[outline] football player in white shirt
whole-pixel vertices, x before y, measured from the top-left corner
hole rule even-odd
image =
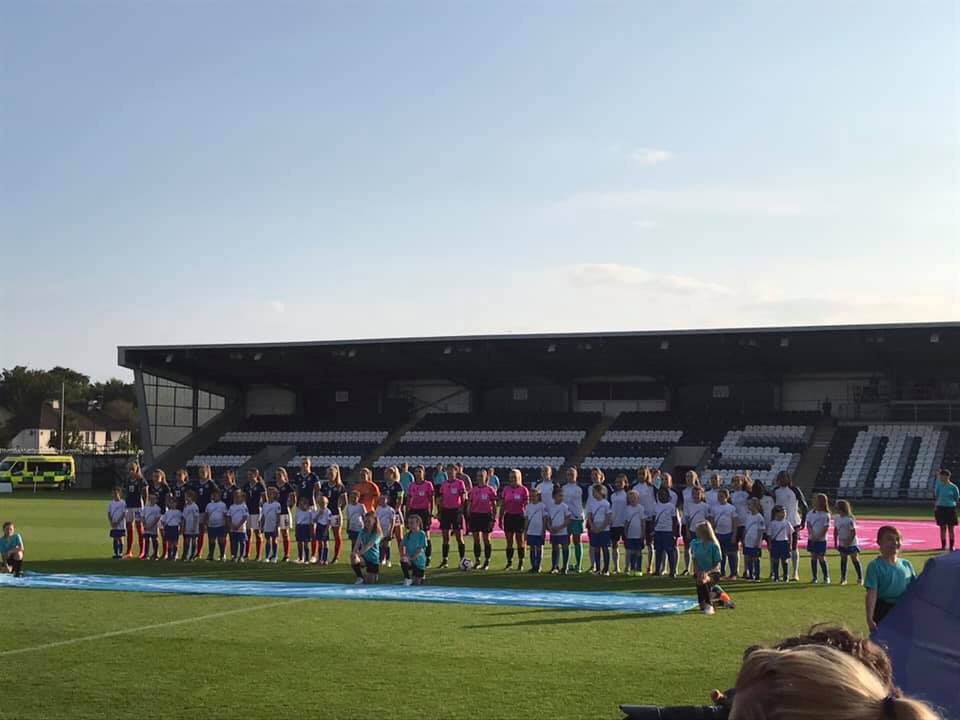
[[[710,482],[710,487],[705,493],[705,501],[709,508],[709,513],[711,520],[715,520],[713,512],[714,508],[718,503],[718,494],[722,486],[722,475],[718,472],[714,472],[711,477]]]
[[[657,494],[657,501],[654,506],[655,512],[656,574],[663,575],[665,571],[665,563],[669,562],[670,576],[675,578],[677,574],[677,555],[676,540],[679,533],[679,521],[675,504],[670,491],[667,487],[661,487]]]
[[[819,493],[813,496],[814,510],[807,513],[806,520],[808,535],[808,543],[807,548],[810,558],[812,577],[811,582],[815,585],[818,581],[818,565],[822,571],[824,584],[830,584],[829,570],[825,558],[827,550],[827,539],[831,521],[828,499],[825,494]]]
[[[777,487],[774,492],[775,503],[783,507],[786,521],[795,529],[790,540],[790,560],[792,568],[792,581],[799,581],[799,552],[798,547],[799,531],[804,526],[807,510],[807,506],[801,491],[793,485],[792,476],[786,471],[781,471],[776,477]]]
[[[572,515],[568,528],[568,534],[573,545],[574,561],[567,569],[572,572],[581,572],[582,566],[583,552],[581,544],[581,537],[584,529],[583,490],[577,482],[577,469],[569,466],[566,470],[566,483],[562,488],[562,499]]]
[[[708,520],[709,508],[704,499],[704,492],[701,486],[694,486],[689,501],[684,501],[682,529],[684,540],[684,550],[685,568],[682,574],[687,576],[690,571],[690,546],[696,536],[695,528]]]
[[[233,496],[233,501],[227,512],[230,530],[231,550],[231,558],[234,562],[241,563],[245,562],[247,537],[247,522],[250,514],[246,502],[246,496],[241,490],[235,490]]]
[[[551,540],[552,554],[552,563],[551,574],[567,574],[569,559],[569,533],[568,528],[572,518],[572,514],[567,506],[563,501],[563,487],[555,484],[553,502],[547,510]]]
[[[110,535],[113,545],[113,559],[122,559],[123,555],[123,540],[126,534],[125,524],[126,514],[126,503],[122,500],[123,492],[120,487],[115,487],[112,493],[112,501],[109,503],[107,511],[108,522],[110,526]]]
[[[609,499],[612,512],[610,529],[612,550],[612,573],[617,575],[620,571],[621,565],[620,541],[625,540],[625,516],[628,498],[626,488],[629,481],[625,473],[618,473],[614,480],[614,490]]]
[[[745,578],[756,582],[760,580],[760,559],[762,552],[762,545],[765,532],[765,522],[761,510],[759,498],[750,498],[747,503],[748,513],[744,530],[744,538]]]
[[[735,540],[736,535],[737,519],[736,509],[729,502],[729,492],[725,487],[718,491],[717,504],[713,509],[715,530],[722,551],[721,570],[721,575],[726,573],[728,562],[730,566],[729,579],[733,580],[737,578],[738,572],[737,546]]]
[[[837,505],[837,515],[834,520],[834,543],[840,555],[841,585],[846,584],[848,558],[852,561],[858,578],[857,585],[863,585],[863,575],[859,555],[856,520],[849,502],[845,500],[838,500]]]
[[[380,545],[380,566],[392,567],[390,541],[395,533],[395,529],[398,525],[397,520],[397,511],[388,504],[389,496],[383,493],[379,498],[379,502],[376,513],[383,535]]]
[[[552,478],[553,470],[551,466],[546,465],[541,468],[541,479],[536,488],[540,493],[543,504],[548,508],[553,504],[553,492],[555,485]]]
[[[626,570],[627,575],[643,575],[643,552],[645,533],[645,524],[646,512],[640,502],[639,492],[632,490],[627,493],[627,504],[624,514],[624,532],[625,536],[624,543],[627,557]]]
[[[651,575],[653,568],[654,549],[655,505],[656,500],[655,491],[652,482],[652,474],[650,469],[646,467],[641,467],[638,472],[638,480],[633,489],[638,493],[641,505],[645,511],[644,528],[645,532],[644,543],[647,549],[647,564],[646,573]]]
[[[539,573],[541,568],[547,513],[547,509],[541,498],[539,489],[533,489],[530,494],[530,499],[524,510],[525,525],[524,532],[530,553],[531,567],[527,572],[535,574]]]
[[[278,530],[282,508],[278,500],[279,494],[277,488],[273,486],[267,486],[267,501],[261,508],[260,518],[262,531],[266,539],[266,544],[263,562],[276,564],[278,560]]]
[[[142,520],[144,528],[145,544],[145,553],[149,546],[150,554],[149,559],[154,560],[158,560],[158,535],[160,520],[162,513],[161,509],[157,504],[157,496],[149,493],[146,500],[146,505],[142,512]]]

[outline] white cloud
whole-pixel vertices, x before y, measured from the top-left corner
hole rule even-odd
[[[652,228],[656,226],[656,222],[652,220],[646,219],[642,219],[640,220],[634,220],[631,224],[635,229],[642,230],[647,230]]]
[[[640,148],[633,151],[631,154],[632,159],[644,166],[652,166],[669,160],[672,156],[671,152],[663,149],[649,148]]]

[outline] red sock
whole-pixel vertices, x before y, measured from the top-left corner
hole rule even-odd
[[[284,558],[289,558],[290,548],[290,541],[288,535],[283,535],[282,540],[284,551]]]
[[[201,527],[201,531],[198,537],[197,542],[197,546],[196,553],[198,557],[203,555],[205,534]]]
[[[342,546],[342,540],[339,534],[334,537],[334,559],[338,559],[340,555]]]
[[[256,554],[255,559],[259,559],[261,553],[262,547],[262,535],[257,533],[256,538]]]
[[[139,553],[139,557],[143,558],[145,553],[144,536],[142,527],[138,527],[137,530]]]
[[[318,547],[319,543],[317,539],[313,539],[311,542],[311,557],[317,556],[318,552]]]
[[[126,523],[126,531],[127,545],[126,554],[130,555],[132,551],[133,537],[133,523]]]

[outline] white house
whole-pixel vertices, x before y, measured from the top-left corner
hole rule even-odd
[[[113,451],[115,443],[121,440],[130,441],[130,432],[123,422],[95,408],[84,415],[67,407],[64,412],[68,432],[75,429],[79,432],[82,449],[91,452]],[[49,401],[42,405],[36,426],[21,430],[11,441],[9,448],[36,453],[55,453],[59,448],[51,446],[51,441],[55,440],[61,424],[59,401]]]

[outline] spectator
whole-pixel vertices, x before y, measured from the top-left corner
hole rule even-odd
[[[910,561],[899,557],[901,542],[900,532],[894,526],[882,526],[877,532],[877,543],[881,554],[868,565],[864,585],[866,589],[866,608],[867,624],[871,631],[876,630],[878,623],[886,616],[907,590],[909,586],[916,578],[916,573]]]
[[[838,718],[849,720],[938,720],[938,716],[924,703],[892,694],[888,685],[865,664],[852,655],[825,645],[806,645],[785,649],[757,649],[746,657],[737,678],[729,716],[731,720],[820,720]]]

